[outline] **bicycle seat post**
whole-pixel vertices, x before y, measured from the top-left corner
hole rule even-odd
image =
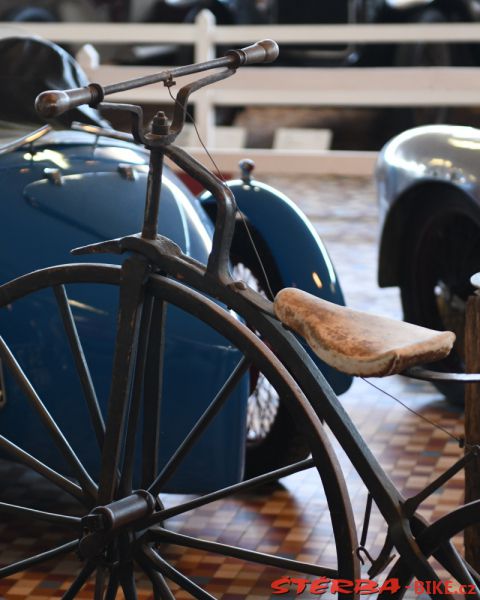
[[[145,135],[146,146],[150,151],[149,171],[148,175],[144,219],[141,237],[148,239],[155,239],[157,234],[159,210],[161,188],[164,157],[164,150],[163,139],[168,145],[168,140],[165,140],[169,133],[169,126],[167,117],[163,111],[159,111],[153,118],[151,132]]]

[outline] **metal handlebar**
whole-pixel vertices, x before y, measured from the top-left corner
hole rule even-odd
[[[278,57],[279,49],[275,41],[266,39],[244,48],[228,51],[224,57],[204,62],[171,69],[156,74],[105,86],[93,83],[85,87],[66,90],[50,90],[43,92],[36,98],[35,107],[38,114],[45,118],[51,118],[59,116],[67,111],[85,104],[95,107],[109,94],[117,93],[155,83],[168,81],[174,78],[201,72],[212,69],[226,67],[234,70],[241,66],[273,62]]]

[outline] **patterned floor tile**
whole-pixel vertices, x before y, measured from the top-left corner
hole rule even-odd
[[[214,506],[199,508],[184,518],[176,517],[169,521],[169,526],[177,531],[224,543],[242,544],[246,547],[299,560],[336,566],[328,512],[318,475],[311,470],[284,479],[277,485],[217,502]],[[299,179],[278,177],[268,180],[296,200],[311,219],[329,249],[350,305],[396,317],[401,316],[397,290],[379,290],[375,284],[377,215],[372,183],[369,179],[332,177]],[[414,494],[452,464],[463,452],[453,440],[364,381],[358,379],[342,399],[343,405],[365,438],[367,444],[397,486],[407,494]],[[164,557],[216,597],[223,600],[265,600],[278,597],[272,594],[271,582],[281,577],[298,575],[195,550],[163,545],[159,548]],[[80,568],[74,554],[69,554],[27,572],[0,579],[0,600],[49,600],[60,598]],[[462,416],[458,410],[450,407],[430,385],[394,377],[374,384],[397,396],[412,409],[457,435],[462,433]],[[33,526],[7,518],[0,523],[0,560],[4,565],[72,538],[72,533],[55,531],[52,526],[37,523]],[[74,515],[79,510],[38,478],[27,476],[20,467],[3,462],[0,468],[0,477],[6,491],[15,484],[17,503],[27,503],[36,497],[42,499],[43,506]],[[426,518],[437,518],[456,506],[462,500],[463,482],[459,474],[446,487],[424,501],[423,512]],[[334,442],[352,499],[357,526],[360,532],[366,500],[366,491],[359,477],[341,449]],[[384,529],[378,510],[374,509],[367,544],[370,553],[378,551],[384,541]],[[147,579],[139,573],[139,600],[153,599]],[[93,599],[94,581],[89,581],[77,597],[83,599]],[[180,600],[192,597],[172,585],[175,595]],[[171,495],[165,499],[167,505],[181,501],[183,497]],[[318,597],[304,593],[301,598]],[[280,597],[291,598],[296,596],[289,594]]]

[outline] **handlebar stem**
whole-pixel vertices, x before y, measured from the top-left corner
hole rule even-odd
[[[207,266],[207,274],[225,284],[230,284],[232,280],[229,270],[230,251],[235,227],[236,202],[233,194],[229,187],[199,162],[182,149],[174,145],[170,145],[165,148],[165,155],[180,168],[193,177],[207,189],[211,192],[216,201],[217,207],[212,245],[212,249],[209,256]]]
[[[145,146],[147,143],[145,136],[143,110],[141,106],[129,104],[103,102],[97,107],[100,109],[106,109],[114,111],[122,111],[130,113],[131,119],[131,130],[134,141]]]
[[[231,68],[227,68],[219,72],[202,78],[184,86],[177,93],[170,132],[176,136],[181,132],[185,123],[188,101],[191,94],[206,86],[229,77],[235,73],[235,69]]]
[[[236,204],[233,194],[227,185],[192,157],[172,143],[184,126],[188,100],[192,93],[204,87],[233,75],[238,67],[251,64],[272,62],[278,57],[278,46],[273,40],[263,40],[245,48],[228,51],[224,57],[196,64],[176,68],[151,75],[105,86],[93,83],[83,88],[67,90],[52,90],[44,92],[37,97],[35,105],[38,113],[47,118],[56,117],[73,108],[85,104],[95,107],[99,106],[128,111],[132,116],[132,132],[136,141],[145,145],[151,151],[142,239],[156,240],[164,155],[168,156],[174,163],[194,178],[212,193],[218,205],[211,251],[207,265],[206,274],[226,284],[232,283],[229,267],[229,256],[235,225]],[[143,113],[141,107],[127,104],[112,104],[103,102],[104,96],[164,81],[167,85],[177,77],[220,68],[224,70],[201,78],[182,87],[177,95],[171,127],[162,112],[153,121],[151,133],[143,133]]]
[[[150,148],[150,159],[147,183],[146,200],[145,204],[144,219],[142,230],[141,237],[152,240],[156,239],[158,224],[158,219],[163,168],[164,157],[164,153],[163,149],[156,147]]]

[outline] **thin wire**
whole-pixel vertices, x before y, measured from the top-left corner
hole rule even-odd
[[[199,141],[208,157],[212,163],[216,171],[218,177],[224,182],[226,181],[219,169],[216,163],[203,141],[198,130],[196,123],[192,115],[180,102],[172,93],[171,86],[167,86],[168,92],[170,96],[174,103],[182,107],[185,111],[186,115],[192,123]]]
[[[247,221],[242,211],[237,208],[237,213],[239,214],[245,229],[259,266],[262,272],[269,296],[272,301],[275,299],[275,294],[272,289],[266,270],[255,243]],[[218,177],[226,184],[226,181],[217,164],[202,139],[193,116],[179,101],[172,93],[171,86],[167,86],[168,92],[173,101],[184,109],[186,115],[192,123],[198,139],[202,147],[212,164]]]
[[[416,411],[410,407],[401,400],[364,377],[360,377],[363,381],[384,394],[388,397],[394,400],[406,409],[418,417],[422,419],[434,427],[442,431],[458,443],[460,447],[466,447],[467,449],[471,449],[474,447],[469,444],[466,444],[463,437],[457,437],[450,431],[441,425],[433,421],[421,414]]]

